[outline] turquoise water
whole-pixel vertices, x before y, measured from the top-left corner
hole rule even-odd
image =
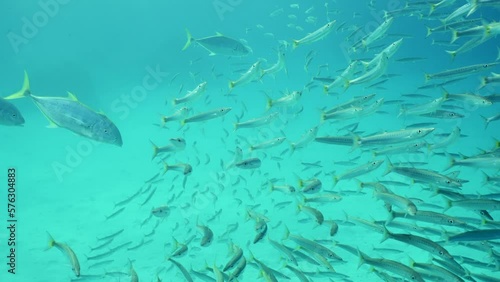
[[[499,121],[492,121],[486,129],[482,116],[491,117],[500,113],[498,100],[488,107],[475,107],[466,102],[446,102],[441,106],[464,116],[458,119],[439,119],[416,116],[398,116],[401,106],[407,104],[420,105],[442,96],[442,88],[417,89],[425,84],[424,75],[476,64],[491,63],[498,59],[498,37],[493,38],[452,60],[445,50],[456,50],[468,40],[461,37],[450,47],[451,31],[426,36],[426,27],[440,27],[441,21],[466,2],[460,1],[428,15],[430,4],[421,5],[413,15],[396,16],[385,37],[374,42],[371,48],[348,52],[352,42],[345,39],[359,28],[358,36],[372,32],[381,22],[383,11],[404,8],[403,2],[346,4],[340,2],[222,1],[159,1],[107,3],[96,1],[51,1],[27,4],[3,3],[1,11],[3,39],[0,43],[2,85],[0,95],[5,97],[21,88],[24,69],[29,75],[33,95],[64,98],[69,90],[94,111],[103,111],[120,129],[123,147],[95,142],[62,128],[47,128],[48,121],[29,98],[11,100],[27,120],[23,127],[0,126],[2,178],[2,258],[0,281],[131,281],[130,260],[141,281],[185,281],[178,267],[166,260],[172,253],[174,238],[182,243],[193,237],[184,256],[173,258],[187,269],[201,271],[213,279],[201,278],[191,272],[194,281],[215,281],[213,272],[204,267],[216,265],[222,269],[232,255],[228,247],[230,242],[240,247],[248,263],[238,281],[261,281],[260,268],[252,261],[252,257],[298,282],[297,276],[284,266],[287,258],[270,244],[267,237],[298,250],[297,242],[284,238],[286,232],[319,242],[334,251],[344,262],[329,260],[339,275],[316,274],[327,270],[322,264],[314,265],[298,257],[298,267],[313,281],[377,281],[377,277],[366,264],[358,268],[358,257],[334,244],[338,243],[357,248],[371,257],[389,259],[409,265],[410,259],[424,263],[429,261],[429,252],[394,240],[381,241],[383,235],[353,222],[346,222],[345,215],[371,220],[387,220],[388,213],[383,201],[375,199],[371,188],[359,190],[359,182],[398,181],[406,185],[384,184],[394,193],[413,200],[419,210],[430,210],[452,216],[469,218],[474,229],[488,228],[477,224],[481,217],[473,210],[454,207],[444,212],[446,198],[435,194],[429,183],[414,183],[410,178],[394,173],[384,175],[388,162],[386,156],[373,157],[372,152],[387,148],[388,144],[357,148],[313,142],[291,154],[289,142],[297,142],[311,127],[318,126],[317,136],[363,136],[403,129],[418,123],[433,123],[434,131],[419,141],[437,143],[459,126],[462,135],[454,142],[434,152],[424,149],[421,153],[388,155],[390,162],[432,170],[442,174],[459,171],[458,178],[468,180],[459,192],[470,197],[498,192],[498,183],[484,181],[484,174],[498,178],[498,153],[495,166],[483,168],[459,166],[446,170],[450,157],[471,156],[495,149],[495,140],[499,138]],[[383,77],[343,90],[343,84],[329,95],[323,93],[323,83],[312,78],[337,78],[353,59],[369,61],[386,46],[402,37],[404,42],[389,62]],[[203,81],[207,81],[207,88],[200,98],[187,104],[191,115],[223,107],[231,107],[231,111],[223,117],[181,126],[179,121],[170,122],[160,129],[160,115],[172,115],[180,106],[174,107],[171,100],[183,96]],[[330,237],[330,223],[320,225],[306,212],[297,212],[297,205],[303,201],[297,180],[315,178],[322,182],[322,189],[343,196],[339,202],[305,204],[320,211],[326,220],[339,223],[338,234]],[[218,33],[244,42],[253,52],[243,57],[211,56],[195,42],[186,51],[180,51],[186,42],[185,27],[198,39]],[[374,100],[384,98],[384,105],[374,114],[360,118],[321,121],[322,110],[329,109],[354,97],[375,93]],[[16,168],[16,275],[8,273],[7,191],[7,168]],[[276,62],[278,49],[283,42],[289,43],[286,49],[286,70],[228,90],[228,83],[237,79],[258,59],[265,69]],[[479,89],[483,77],[500,72],[497,65],[487,70],[469,74],[462,80],[443,86],[450,94],[469,93],[483,96],[498,95],[498,83]],[[472,273],[495,276],[495,258],[486,252],[451,243],[440,242],[452,255],[468,257],[480,261],[480,265],[471,265],[456,259]],[[186,139],[186,149],[151,160],[151,141],[163,147],[178,136]],[[77,279],[67,256],[55,248],[48,249],[48,233],[71,248],[79,259],[81,278]],[[322,40],[292,49],[292,40],[301,38],[336,19],[334,30]],[[334,185],[333,177],[375,159],[385,162],[377,169]],[[225,168],[233,159],[237,145],[243,150],[243,159],[258,157],[263,164],[257,169]],[[234,123],[265,115],[278,111],[278,118],[265,126],[234,130]],[[269,218],[267,235],[255,245],[255,221],[247,218],[248,209]],[[275,100],[291,91],[303,91],[300,100],[288,106],[266,109],[267,95]],[[481,18],[488,23],[498,21],[498,5],[480,8],[468,18]],[[162,157],[167,164],[188,163],[194,170],[186,178],[178,170],[164,172]],[[286,141],[274,147],[252,151],[248,147],[278,137],[286,137]],[[199,246],[203,234],[196,223],[208,226],[214,232],[213,242],[207,246]],[[294,193],[270,192],[269,182],[292,185],[299,191]],[[389,227],[393,233],[411,233],[439,242],[446,239],[442,236]],[[458,233],[464,229],[417,222],[418,226]],[[151,217],[152,208],[170,206],[170,213],[163,218]],[[90,251],[105,241],[97,239],[122,230],[109,245]],[[358,127],[351,133],[340,129],[355,123]],[[401,94],[426,94],[429,98],[412,98]],[[498,241],[491,240],[490,248],[498,252]],[[496,210],[488,210],[495,221],[500,215]],[[236,223],[236,230],[221,236]],[[128,203],[114,206],[134,195]],[[91,257],[108,253],[103,259]],[[393,248],[379,252],[373,248]],[[110,219],[105,218],[117,211],[121,211]],[[396,222],[416,223],[405,219]],[[312,59],[305,70],[307,58]]]

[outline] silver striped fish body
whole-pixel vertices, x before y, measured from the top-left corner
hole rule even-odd
[[[387,203],[391,205],[394,205],[402,209],[407,211],[407,213],[413,216],[417,214],[417,208],[415,204],[411,201],[401,196],[394,194],[390,193],[376,192],[375,193],[376,198],[383,200],[386,204]]]
[[[390,170],[397,173],[411,178],[415,180],[418,180],[429,183],[452,188],[459,188],[463,185],[455,179],[449,177],[430,170],[413,168],[411,167],[394,167]]]
[[[487,229],[483,230],[475,230],[469,231],[455,235],[449,237],[449,241],[453,242],[458,241],[483,241],[499,239],[500,237],[500,229]]]
[[[21,126],[25,121],[19,110],[13,104],[2,98],[0,98],[0,125],[15,126]]]
[[[399,275],[411,281],[415,281],[424,282],[424,281],[420,274],[411,268],[399,262],[387,259],[381,259],[368,257],[365,253],[359,252],[360,261],[359,266],[365,263],[370,265],[376,268],[380,268],[385,270]]]
[[[454,260],[450,253],[444,248],[440,245],[426,238],[411,234],[398,234],[392,233],[386,230],[385,237],[384,235],[384,240],[390,238],[416,247],[426,251],[443,259],[448,260]]]
[[[303,38],[299,40],[294,40],[293,43],[293,47],[294,49],[299,46],[299,45],[312,43],[322,39],[328,35],[333,29],[334,23],[335,25],[336,20],[332,20],[334,21],[329,22],[315,31],[309,34]]]
[[[65,128],[78,134],[100,142],[108,143],[113,145],[122,146],[123,142],[119,131],[115,124],[104,115],[96,112],[74,99],[58,97],[40,97],[31,95],[32,99],[45,116],[56,125],[60,127]]]
[[[363,146],[376,145],[387,145],[397,143],[405,142],[413,140],[424,137],[433,131],[434,131],[434,128],[416,128],[414,129],[406,129],[395,131],[390,132],[386,132],[365,137],[363,137],[358,140],[359,144]]]
[[[464,228],[470,228],[466,222],[462,221],[457,218],[440,213],[429,211],[417,210],[416,215],[407,216],[407,213],[392,212],[390,216],[401,218],[405,218],[411,220],[421,221],[435,224],[440,225],[448,226],[452,226]]]
[[[208,120],[222,116],[223,116],[228,113],[231,109],[232,108],[227,108],[223,107],[225,108],[220,108],[213,110],[201,113],[187,118],[180,123],[183,125],[186,123],[193,122],[198,122]]]

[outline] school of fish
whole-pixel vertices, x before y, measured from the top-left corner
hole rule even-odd
[[[500,93],[500,49],[487,53],[488,60],[472,58],[465,65],[436,69],[432,58],[405,56],[399,53],[412,35],[392,32],[397,26],[401,32],[409,18],[419,21],[428,48],[436,46],[454,62],[473,50],[496,40],[498,46],[500,0],[429,0],[409,1],[395,9],[388,9],[368,32],[358,13],[353,14],[352,22],[335,19],[342,11],[335,9],[335,1],[313,4],[287,4],[269,13],[269,18],[290,20],[288,27],[302,33],[302,37],[276,40],[276,49],[267,51],[268,58],[252,58],[258,47],[221,33],[204,37],[196,37],[186,28],[187,43],[177,42],[183,52],[196,52],[195,47],[208,51],[208,56],[226,57],[238,70],[230,73],[224,89],[211,89],[212,79],[224,80],[214,72],[213,79],[194,76],[196,83],[181,84],[178,95],[165,95],[169,114],[151,117],[151,123],[166,136],[163,140],[151,140],[153,162],[159,167],[127,196],[114,202],[111,214],[105,215],[104,224],[120,219],[127,209],[149,208],[135,219],[136,228],[145,232],[141,238],[124,237],[125,228],[118,228],[107,234],[98,235],[95,242],[79,242],[90,247],[86,253],[77,253],[68,245],[49,236],[49,248],[56,247],[62,254],[60,264],[69,264],[68,270],[74,274],[70,281],[368,281],[500,281],[500,140]],[[117,126],[106,116],[80,103],[74,95],[47,97],[33,95],[26,72],[21,90],[0,100],[0,126],[21,126],[30,120],[15,105],[14,99],[30,97],[53,127],[61,127],[87,138],[121,147],[125,146]],[[310,81],[301,88],[261,93],[246,90],[257,84],[273,86],[275,82],[287,83],[290,61],[299,60],[300,49],[306,49],[304,70]],[[421,61],[427,62],[428,70],[412,70],[420,85],[408,85],[408,92],[395,94],[383,86],[402,77],[389,71],[393,65],[408,66]],[[320,62],[319,50],[328,48],[332,38],[342,38],[350,59],[337,71],[330,67],[331,61]],[[159,264],[144,268],[138,253],[163,253]],[[448,90],[472,76],[478,83],[461,92]],[[226,154],[198,149],[201,143],[217,144]],[[381,13],[381,3],[366,0],[367,12]],[[211,93],[220,93],[226,105],[211,106]],[[322,109],[309,109],[303,100],[317,99]],[[488,148],[476,148],[476,139],[491,140]],[[481,18],[481,12],[496,10],[496,19]],[[127,257],[126,265],[117,266],[114,262],[119,255]],[[467,120],[474,120],[473,131],[462,128]],[[169,237],[157,237],[163,226],[169,231]],[[367,126],[369,120],[377,120],[377,127]],[[263,32],[264,27],[255,22],[256,30]],[[161,205],[151,204],[153,198],[161,201]],[[315,124],[304,123],[304,119],[315,120]],[[299,17],[304,19],[304,27],[299,25]],[[264,36],[275,38],[274,34],[265,32]],[[322,155],[321,161],[309,156]],[[199,132],[203,137],[192,140]],[[227,245],[228,252],[219,253]]]

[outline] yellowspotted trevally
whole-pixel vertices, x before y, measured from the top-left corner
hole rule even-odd
[[[30,96],[37,106],[49,121],[51,127],[62,127],[88,138],[98,141],[111,144],[116,145],[121,147],[123,143],[120,132],[116,126],[108,117],[101,113],[96,112],[78,101],[74,95],[68,92],[68,98],[58,97],[41,97],[32,95],[30,88],[29,79],[25,71],[24,82],[21,90],[5,98],[8,99],[15,99]]]
[[[208,51],[210,56],[218,55],[237,56],[244,56],[248,55],[251,51],[251,49],[238,40],[227,37],[219,33],[213,36],[206,37],[198,39],[193,38],[188,30],[186,28],[187,40],[185,45],[182,50],[187,49],[194,41]]]
[[[15,126],[21,126],[23,125],[25,121],[19,110],[11,103],[6,100],[2,98],[0,98],[0,125]]]

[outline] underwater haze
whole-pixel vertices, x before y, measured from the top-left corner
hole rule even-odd
[[[0,281],[476,281],[500,281],[500,40],[500,0],[356,1],[251,1],[247,0],[175,1],[101,1],[41,0],[21,4],[12,0],[0,4],[0,62],[0,107],[1,255]]]

